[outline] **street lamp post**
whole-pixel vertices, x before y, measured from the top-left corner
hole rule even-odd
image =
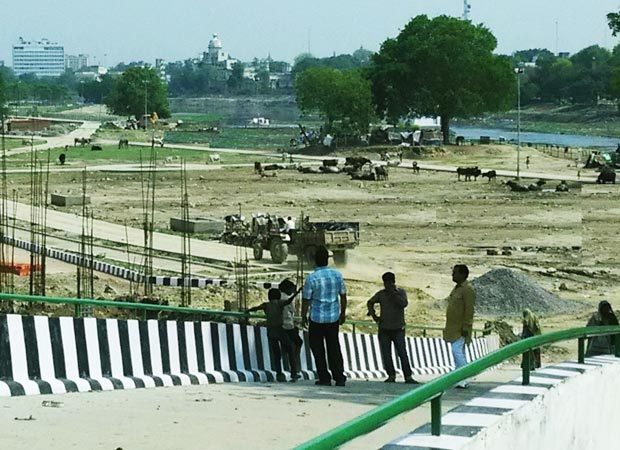
[[[518,113],[517,134],[517,179],[520,179],[520,161],[521,139],[521,85],[520,80],[521,76],[524,72],[524,67],[517,67],[515,71],[517,78]]]
[[[147,99],[147,95],[148,89],[147,91],[148,80],[143,80],[144,85],[145,89],[145,102],[144,121],[144,128],[146,133],[148,130],[148,121],[147,116],[148,118]]]

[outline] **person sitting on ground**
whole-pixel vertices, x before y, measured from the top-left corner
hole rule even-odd
[[[267,332],[270,350],[273,356],[271,359],[273,368],[276,372],[276,381],[286,381],[285,375],[282,371],[282,350],[288,355],[289,361],[294,360],[292,344],[283,328],[283,310],[285,306],[291,304],[299,291],[292,295],[287,300],[281,300],[281,293],[279,289],[273,288],[268,291],[268,297],[269,301],[248,309],[247,313],[263,310],[265,314],[267,323]],[[291,366],[291,381],[297,380],[298,375]]]
[[[292,359],[289,359],[289,363],[291,367],[291,373],[296,373],[298,378],[301,371],[300,358],[300,354],[303,343],[302,339],[299,335],[299,331],[294,321],[295,311],[295,305],[294,302],[286,305],[283,309],[283,328],[288,337],[292,347]],[[296,292],[296,286],[290,279],[286,278],[280,283],[278,287],[282,294],[281,299],[286,300]],[[296,380],[293,377],[291,381]]]
[[[615,336],[609,335],[604,336],[596,336],[588,339],[588,344],[585,356],[589,357],[598,355],[613,354],[615,349]],[[609,302],[607,301],[601,301],[598,306],[598,311],[592,315],[587,323],[586,327],[603,326],[610,326],[619,324],[618,320]]]
[[[396,286],[394,273],[387,272],[382,275],[384,288],[376,293],[367,303],[368,311],[367,315],[372,316],[373,320],[378,323],[379,330],[378,335],[383,364],[388,377],[384,382],[395,383],[396,373],[392,358],[392,342],[401,361],[405,384],[418,384],[412,377],[412,371],[406,348],[405,337],[405,324],[404,311],[408,304],[407,294],[403,289]],[[376,315],[375,304],[380,304],[380,316]]]
[[[521,339],[525,339],[531,337],[541,334],[541,328],[537,316],[529,309],[527,308],[523,310],[523,315]],[[530,363],[529,365],[530,371],[541,367],[541,352],[540,348],[535,348],[530,354]],[[526,356],[524,354],[522,361],[521,367],[525,367],[525,360]]]

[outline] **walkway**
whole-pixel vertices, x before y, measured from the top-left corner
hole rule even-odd
[[[411,386],[400,383],[392,385],[370,381],[351,381],[345,388],[317,387],[308,381],[295,384],[247,383],[231,383],[165,388],[109,391],[105,392],[5,398],[0,413],[0,423],[11,424],[0,436],[0,447],[21,450],[40,448],[64,450],[68,448],[109,449],[113,448],[164,450],[176,448],[187,450],[252,448],[257,449],[288,449],[363,413],[409,390]],[[382,428],[343,447],[349,449],[379,448],[387,442],[428,422],[431,408],[427,405],[391,421]],[[443,401],[445,410],[469,400],[494,387],[519,375],[517,368],[506,366],[501,369],[485,373],[466,391],[452,390],[446,394]],[[41,403],[49,400],[63,403],[58,408],[44,407]]]

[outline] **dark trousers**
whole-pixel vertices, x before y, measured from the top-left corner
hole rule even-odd
[[[300,362],[300,354],[303,343],[302,339],[299,335],[298,329],[295,327],[287,331],[285,328],[285,333],[286,333],[292,346],[292,358],[288,360],[291,367],[291,371],[294,373],[298,373],[301,371]]]
[[[320,382],[329,383],[332,378],[337,382],[343,382],[347,380],[344,374],[343,358],[338,337],[339,329],[339,322],[329,323],[318,323],[311,321],[309,323],[309,341],[312,353],[315,361]],[[327,362],[326,359],[326,348],[327,350]]]
[[[411,377],[412,372],[406,348],[405,339],[405,330],[386,330],[380,329],[378,335],[381,353],[384,367],[389,377],[395,377],[396,373],[392,358],[392,344],[393,342],[400,361],[404,377],[407,378]]]
[[[277,329],[268,329],[268,340],[272,358],[271,357],[272,369],[278,373],[282,373],[282,353],[288,354],[289,362],[294,359],[293,352],[293,347],[287,333],[281,328]],[[293,369],[291,366],[291,373],[297,373]]]

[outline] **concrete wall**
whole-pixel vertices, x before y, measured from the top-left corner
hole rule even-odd
[[[620,364],[608,364],[589,370],[583,374],[572,377],[552,388],[526,405],[508,414],[500,421],[484,430],[461,449],[466,450],[486,450],[509,449],[579,450],[620,448],[617,436],[614,436],[617,424],[620,423],[620,409],[617,402],[620,397]]]

